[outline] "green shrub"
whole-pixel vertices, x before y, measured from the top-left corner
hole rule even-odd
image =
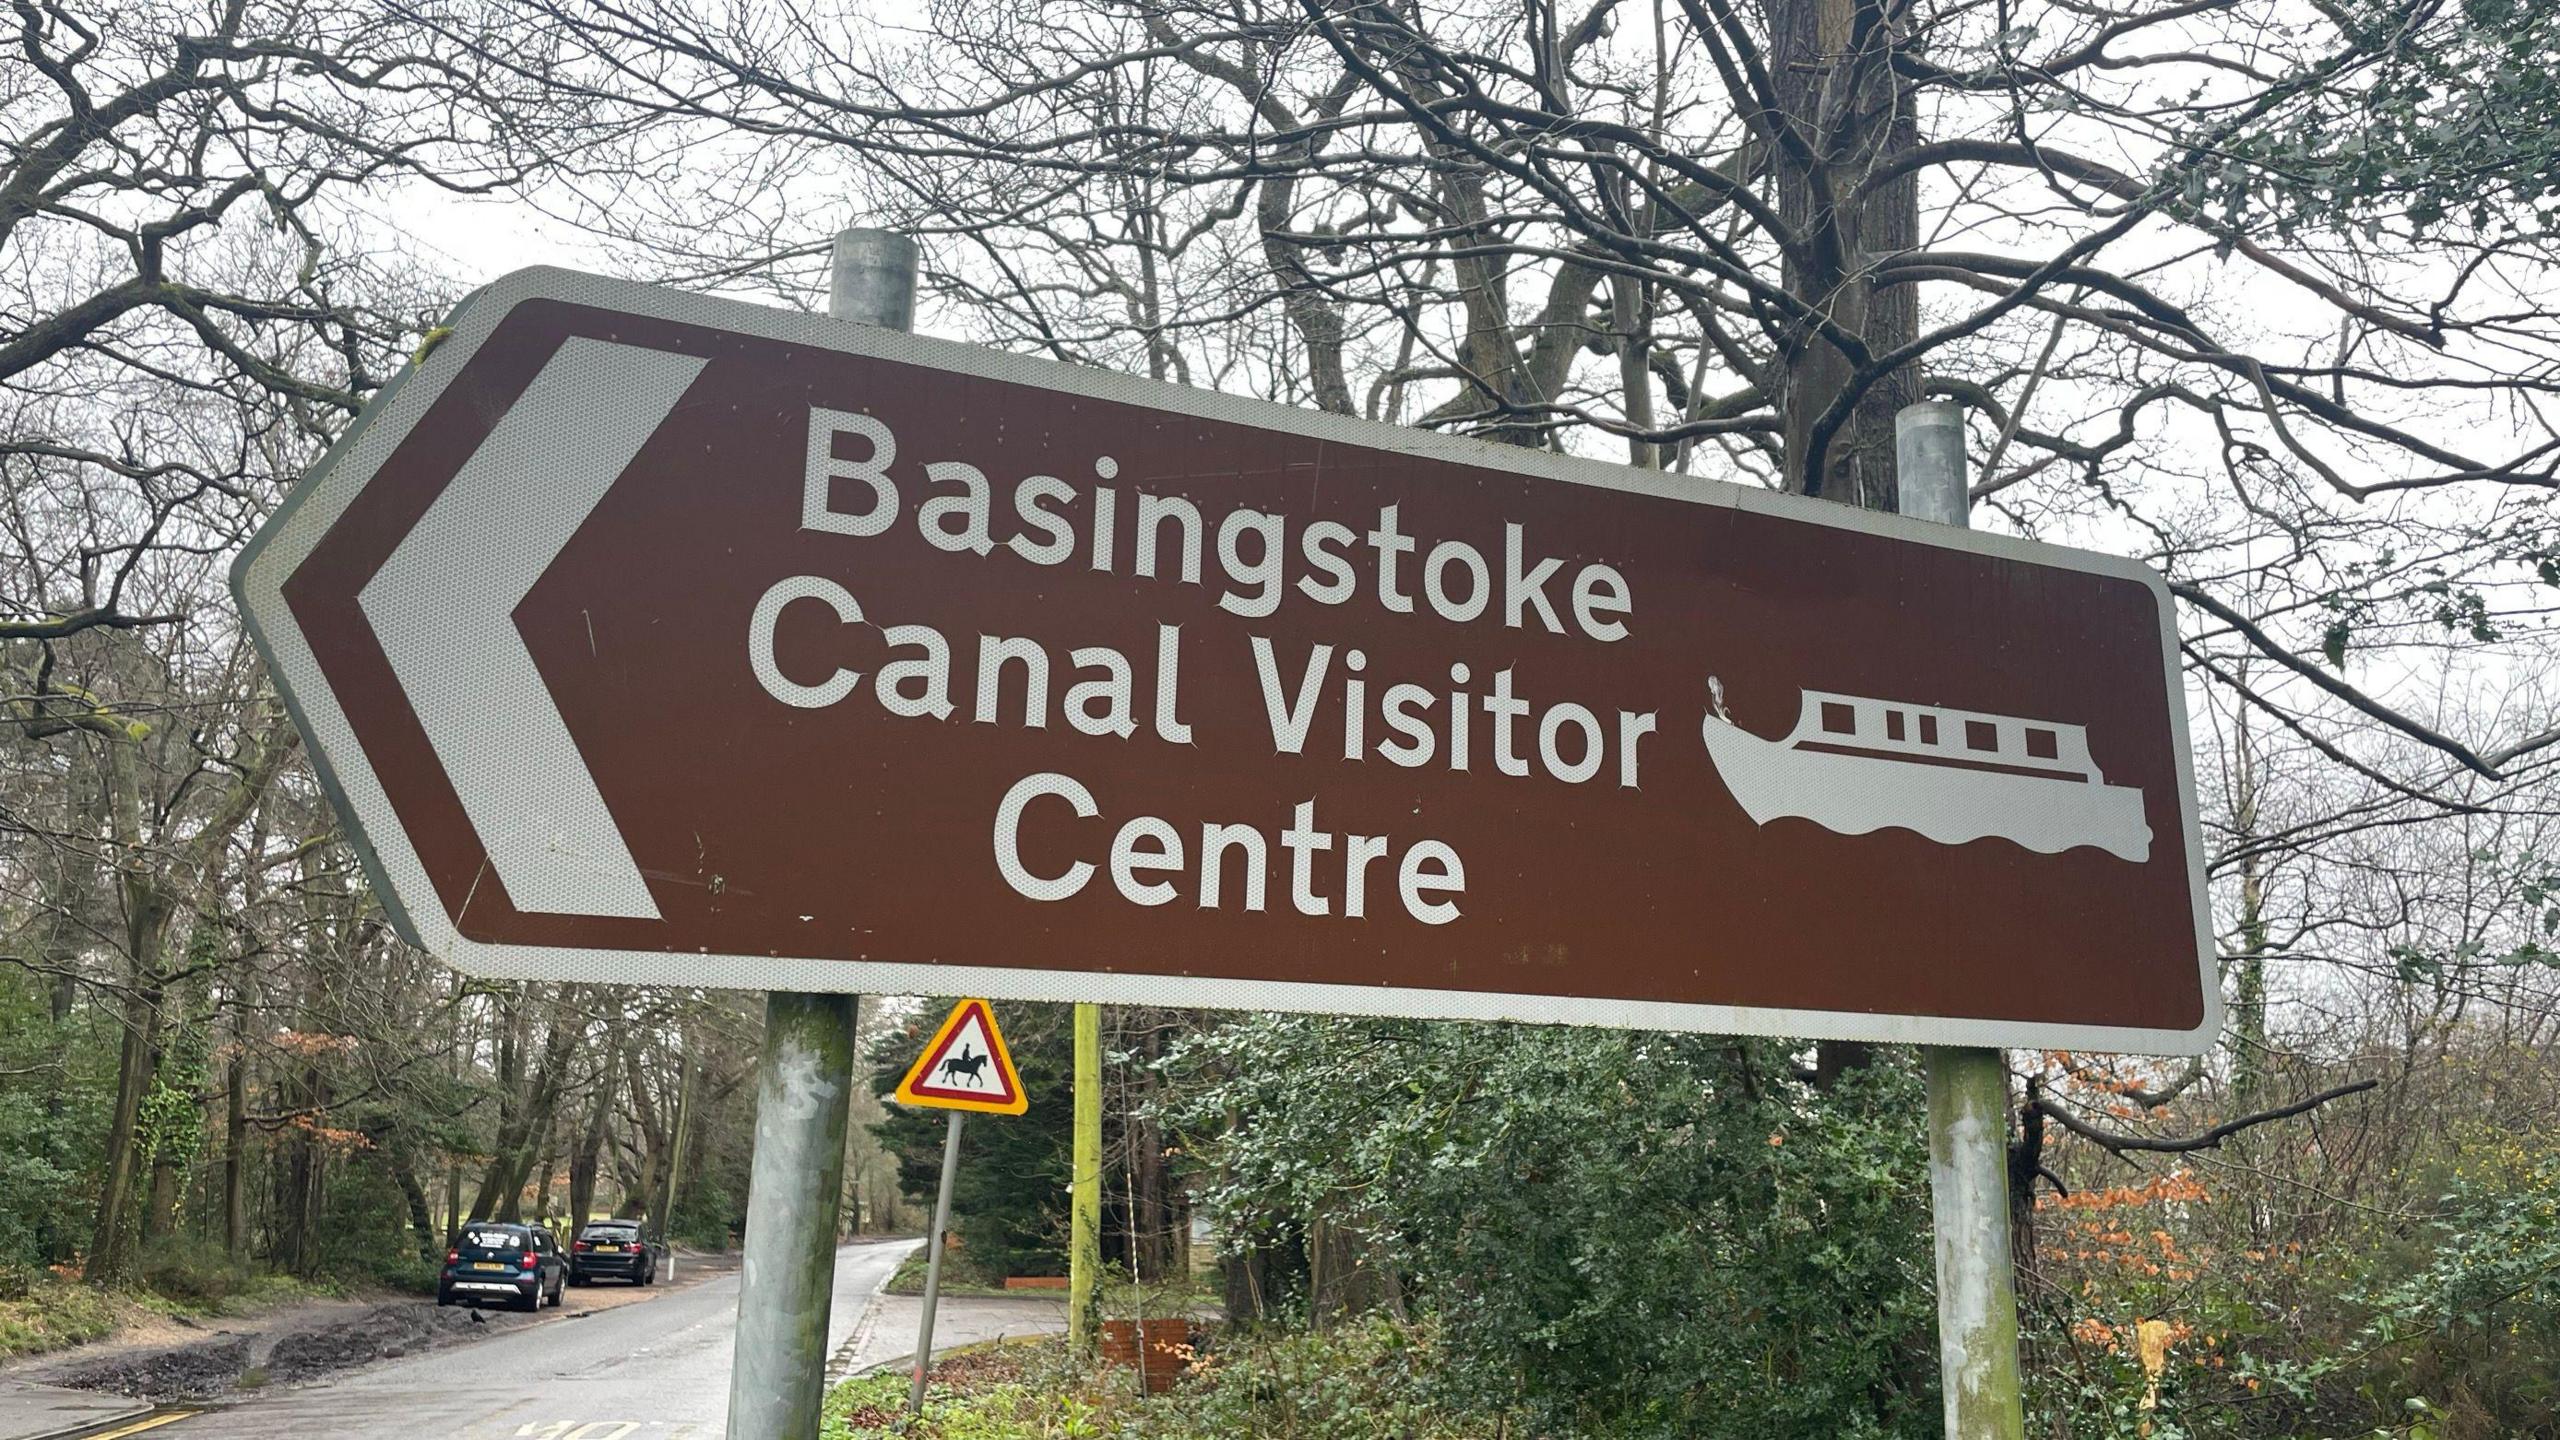
[[[160,1299],[176,1310],[232,1314],[307,1297],[339,1292],[334,1278],[306,1279],[271,1270],[258,1262],[233,1262],[218,1244],[204,1238],[181,1234],[154,1240],[140,1254],[137,1274],[145,1303]],[[360,1270],[349,1277],[416,1293],[432,1293],[434,1267],[414,1255],[393,1254],[380,1271]],[[425,1277],[426,1289],[419,1290],[420,1276]]]
[[[2424,1270],[2370,1297],[2375,1317],[2366,1331],[2381,1369],[2396,1361],[2396,1374],[2408,1394],[2402,1407],[2438,1417],[2437,1433],[2448,1437],[2460,1433],[2513,1435],[2560,1433],[2560,1373],[2552,1362],[2560,1353],[2560,1156],[2545,1156],[2523,1173],[2459,1181],[2447,1196],[2435,1252]]]
[[[2258,1402],[2247,1408],[2282,1417],[2289,1428],[2262,1427],[2254,1433],[2407,1435],[2413,1440],[2488,1440],[2560,1434],[2560,1275],[2560,1155],[2525,1153],[2509,1141],[2499,1154],[2465,1156],[2442,1200],[2415,1264],[2368,1266],[2368,1279],[2345,1290],[2336,1303],[2366,1317],[2359,1331],[2324,1349],[2266,1347],[2242,1358],[2237,1375]]]
[[[336,1277],[349,1281],[409,1294],[430,1295],[435,1293],[442,1266],[442,1254],[420,1256],[389,1248],[372,1259],[342,1267]]]
[[[32,1097],[0,1093],[0,1136],[13,1137],[0,1140],[0,1195],[8,1198],[0,1207],[0,1262],[36,1266],[55,1258],[80,1218],[81,1176],[55,1162],[41,1138],[28,1132],[43,1126],[42,1110]]]
[[[1936,1436],[1939,1428],[1922,1085],[1909,1058],[1888,1052],[1823,1091],[1796,1080],[1784,1048],[1771,1042],[1553,1028],[1271,1017],[1235,1022],[1193,1042],[1173,1060],[1185,1145],[1208,1177],[1201,1194],[1225,1235],[1268,1234],[1315,1217],[1355,1239],[1349,1250],[1438,1327],[1432,1398],[1468,1411],[1514,1411],[1536,1433],[1825,1440]]]
[[[233,1262],[219,1245],[190,1236],[175,1235],[152,1241],[140,1254],[137,1274],[144,1289],[190,1308],[215,1309],[235,1299],[258,1284],[259,1271]]]
[[[37,1266],[68,1261],[89,1242],[95,1219],[95,1184],[101,1139],[107,1128],[104,1106],[113,1089],[95,1071],[114,1060],[114,1047],[78,1043],[71,1032],[54,1024],[26,993],[0,986],[0,1076],[14,1071],[26,1080],[0,1080],[0,1262]]]
[[[706,1177],[688,1179],[668,1221],[669,1238],[697,1249],[718,1250],[729,1247],[735,1230],[742,1225],[743,1208],[725,1188]]]

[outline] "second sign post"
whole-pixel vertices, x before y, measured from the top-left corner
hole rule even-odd
[[[894,1099],[906,1105],[949,1110],[928,1258],[917,1348],[913,1363],[910,1411],[921,1414],[933,1350],[933,1340],[954,1183],[965,1117],[971,1112],[1019,1116],[1028,1109],[1028,1098],[990,1007],[982,1000],[968,999],[955,1006],[896,1088]]]

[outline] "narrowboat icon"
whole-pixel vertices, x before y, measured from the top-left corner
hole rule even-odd
[[[1725,785],[1757,825],[1783,817],[1802,818],[1837,833],[1854,835],[1898,827],[1950,846],[1996,836],[2045,855],[2089,845],[2136,864],[2148,861],[2151,838],[2140,789],[2107,784],[2089,754],[2084,726],[1805,689],[1796,726],[1783,741],[1744,731],[1725,714],[1721,683],[1710,678],[1714,704],[1703,720],[1703,740]]]

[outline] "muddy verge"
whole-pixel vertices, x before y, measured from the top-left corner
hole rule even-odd
[[[440,1309],[422,1300],[388,1303],[320,1325],[252,1335],[224,1334],[173,1347],[115,1355],[71,1367],[47,1378],[49,1383],[126,1395],[159,1403],[196,1402],[249,1393],[268,1385],[301,1384],[362,1365],[468,1341],[529,1323],[533,1317],[489,1312],[477,1321],[467,1308]]]
[[[252,1343],[250,1336],[219,1337],[162,1350],[114,1357],[78,1366],[54,1378],[52,1383],[79,1389],[105,1391],[160,1402],[209,1399],[229,1392],[240,1375],[249,1368]]]
[[[380,1306],[349,1325],[291,1332],[277,1339],[263,1366],[271,1383],[296,1384],[376,1360],[396,1358],[469,1338],[486,1327],[475,1325],[464,1310],[439,1310],[420,1303]],[[500,1323],[500,1317],[488,1316],[489,1327]]]

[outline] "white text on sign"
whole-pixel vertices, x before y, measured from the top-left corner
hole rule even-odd
[[[1009,535],[997,537],[995,485],[975,465],[942,459],[923,466],[932,493],[912,508],[915,531],[937,550],[1044,567],[1084,561],[1095,572],[1200,586],[1213,556],[1222,584],[1217,607],[1246,620],[1271,616],[1294,597],[1339,607],[1367,588],[1381,608],[1462,626],[1486,622],[1609,643],[1627,638],[1634,601],[1625,576],[1607,564],[1531,557],[1524,525],[1506,522],[1499,561],[1462,539],[1423,544],[1401,528],[1399,506],[1382,504],[1367,532],[1327,519],[1292,527],[1288,517],[1239,507],[1211,521],[1190,499],[1133,491],[1124,534],[1119,488],[1093,486],[1084,531],[1062,506],[1080,492],[1054,475],[1029,475],[1015,484]],[[1104,645],[1073,647],[1060,668],[1049,647],[1029,637],[977,636],[974,664],[956,667],[952,640],[928,624],[881,624],[842,580],[806,573],[777,580],[762,594],[747,623],[748,661],[764,691],[788,706],[822,710],[863,695],[893,717],[947,721],[964,710],[954,691],[965,684],[971,721],[1047,730],[1053,714],[1077,735],[1127,741],[1140,731],[1140,673],[1126,653]],[[1640,742],[1659,728],[1656,711],[1601,711],[1573,701],[1533,702],[1510,666],[1479,682],[1464,661],[1435,677],[1370,676],[1364,650],[1321,642],[1290,656],[1259,634],[1248,638],[1273,752],[1298,756],[1339,727],[1342,758],[1584,784],[1606,775],[1627,790],[1640,786]],[[1374,865],[1410,919],[1437,926],[1458,918],[1466,867],[1448,842],[1317,830],[1311,801],[1297,803],[1276,838],[1250,822],[1201,820],[1196,847],[1166,818],[1136,815],[1073,855],[1035,863],[1021,853],[1020,820],[1035,800],[1062,805],[1080,822],[1102,817],[1097,797],[1071,775],[1043,771],[1015,783],[996,814],[991,840],[997,872],[1016,894],[1051,902],[1082,894],[1104,867],[1119,897],[1138,907],[1171,903],[1183,888],[1156,875],[1186,872],[1199,907],[1266,910],[1274,854],[1287,852],[1289,904],[1301,915],[1368,919]],[[899,445],[889,425],[867,414],[811,408],[800,516],[802,529],[863,539],[889,532],[908,508],[891,470]],[[878,626],[890,656],[868,676],[840,665],[823,676],[790,674],[775,649],[782,615],[801,601],[825,607],[840,625]],[[1145,709],[1152,735],[1167,744],[1195,743],[1181,712],[1182,631],[1160,623]],[[1117,480],[1118,462],[1106,454],[1092,462],[1097,480]],[[867,451],[854,460],[836,453],[840,436]],[[1241,868],[1232,891],[1224,878],[1230,854]]]

